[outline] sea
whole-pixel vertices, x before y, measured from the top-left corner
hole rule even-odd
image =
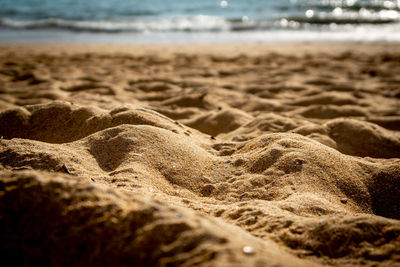
[[[400,42],[400,0],[26,0],[25,0],[0,0],[0,43],[155,43],[213,43],[236,42],[310,42],[314,41],[385,42]]]

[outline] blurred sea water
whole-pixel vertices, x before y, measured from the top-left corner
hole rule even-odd
[[[234,41],[245,42],[264,41],[268,42],[281,41],[400,41],[400,0],[205,0],[199,1],[185,0],[52,0],[0,0],[0,42],[116,42],[120,43],[197,42],[229,42]]]

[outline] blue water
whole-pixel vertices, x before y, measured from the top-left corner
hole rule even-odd
[[[400,0],[226,0],[205,0],[199,1],[185,0],[33,0],[0,0],[0,42],[25,41],[66,41],[61,39],[84,41],[88,38],[93,41],[100,40],[122,42],[158,42],[162,39],[166,42],[187,41],[193,42],[231,41],[261,41],[298,40],[302,41],[317,40],[400,41]]]

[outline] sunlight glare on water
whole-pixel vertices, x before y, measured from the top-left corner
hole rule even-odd
[[[84,1],[74,0],[0,0],[0,41],[10,38],[29,36],[35,36],[35,32],[44,35],[60,36],[67,33],[76,37],[81,37],[88,33],[95,37],[108,34],[134,34],[137,41],[152,35],[157,36],[163,35],[167,39],[173,40],[172,35],[178,35],[196,40],[194,34],[208,36],[214,41],[217,36],[247,40],[249,35],[266,40],[276,40],[284,36],[291,38],[295,37],[305,40],[309,38],[325,38],[330,35],[335,39],[347,40],[349,35],[353,39],[351,32],[368,32],[369,36],[357,35],[357,38],[368,40],[395,40],[400,39],[400,0],[242,0],[205,0],[201,1],[183,0],[149,0],[145,1],[135,0],[126,1],[122,0],[88,0]],[[110,38],[115,39],[116,35]]]

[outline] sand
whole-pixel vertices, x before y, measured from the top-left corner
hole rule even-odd
[[[123,46],[119,45],[26,45],[0,46],[0,252],[3,261],[23,265],[82,266],[317,266],[325,265],[344,266],[368,265],[400,266],[400,46],[396,44],[252,44]]]

